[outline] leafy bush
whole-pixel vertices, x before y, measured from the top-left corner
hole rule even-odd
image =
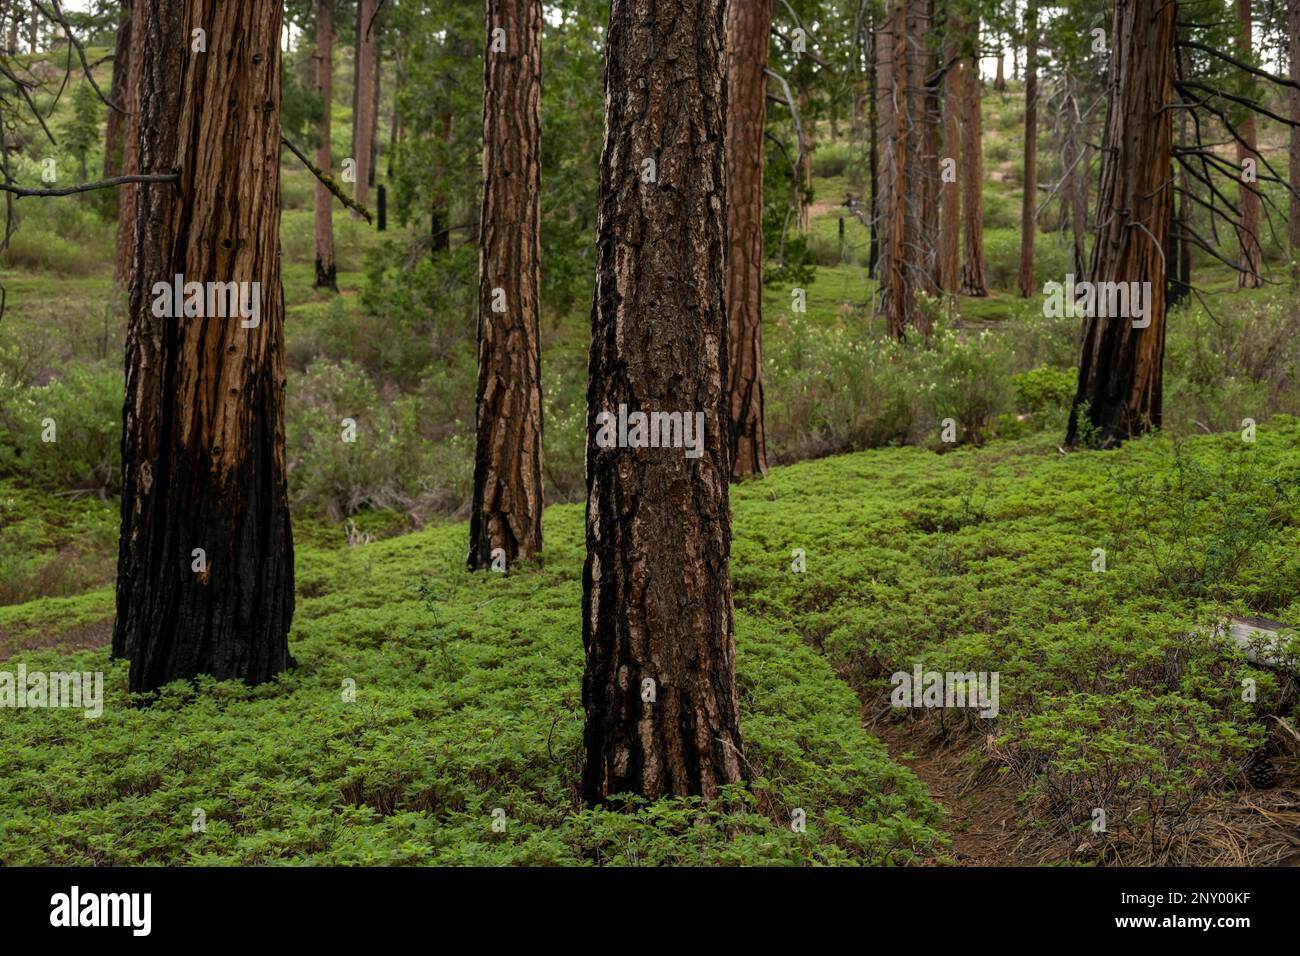
[[[65,370],[61,378],[43,386],[23,386],[0,371],[0,474],[20,476],[38,485],[65,490],[88,489],[115,493],[120,486],[120,443],[123,390],[121,370],[101,366],[73,366]],[[53,441],[44,441],[48,428]]]

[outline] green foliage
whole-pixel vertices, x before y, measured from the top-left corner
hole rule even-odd
[[[9,783],[0,795],[0,864],[528,864],[627,865],[675,862],[706,865],[905,863],[938,851],[937,811],[918,782],[861,729],[855,697],[793,632],[742,614],[738,623],[738,673],[752,785],[730,788],[718,801],[666,800],[631,811],[583,811],[576,798],[581,744],[580,682],[584,655],[571,630],[581,602],[582,508],[549,509],[546,567],[506,576],[463,572],[464,527],[444,528],[335,551],[300,548],[298,611],[291,643],[298,667],[260,689],[208,681],[171,685],[148,710],[130,706],[124,665],[109,663],[105,651],[23,653],[28,668],[100,670],[106,672],[105,714],[93,722],[69,711],[15,711],[0,726],[0,772]],[[796,807],[807,812],[807,833],[793,832],[789,816]],[[196,807],[206,814],[206,833],[192,830]],[[505,831],[493,832],[493,810],[505,811]],[[355,681],[355,704],[344,700],[348,681]]]
[[[74,366],[65,370],[61,378],[40,386],[24,386],[0,371],[0,475],[19,475],[41,486],[116,491],[120,482],[120,452],[122,371],[98,366]],[[48,422],[52,422],[52,441],[44,441]]]

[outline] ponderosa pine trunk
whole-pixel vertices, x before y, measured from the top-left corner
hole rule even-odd
[[[981,94],[979,71],[979,21],[975,19],[972,23],[972,46],[963,66],[961,84],[963,105],[961,138],[963,151],[960,166],[962,189],[963,246],[960,287],[960,295],[972,297],[987,297],[983,235],[983,180]]]
[[[1160,426],[1161,418],[1166,279],[1163,243],[1174,207],[1171,175],[1173,70],[1176,4],[1162,4],[1153,11],[1147,0],[1117,0],[1114,16],[1107,116],[1102,149],[1103,162],[1098,194],[1097,231],[1089,276],[1092,283],[1144,283],[1147,313],[1135,329],[1136,316],[1086,316],[1077,392],[1069,423],[1066,445],[1075,447],[1085,436],[1080,414],[1086,404],[1090,434],[1103,448]]]
[[[879,248],[878,216],[879,176],[880,157],[879,150],[878,82],[879,72],[877,29],[877,15],[872,5],[870,36],[871,50],[868,62],[867,96],[868,100],[868,149],[870,204],[870,233],[868,255],[868,275],[874,279],[878,278]]]
[[[354,201],[363,206],[367,206],[370,177],[371,139],[373,129],[375,36],[374,23],[377,0],[358,0],[358,23],[355,54],[356,87],[354,91],[353,142],[353,157],[355,165]],[[353,216],[359,219],[359,214],[354,211]]]
[[[130,659],[129,689],[140,693],[197,674],[262,683],[290,665],[287,637],[294,607],[292,542],[285,481],[283,304],[279,242],[280,194],[281,3],[276,0],[189,0],[166,4],[140,3],[140,165],[142,174],[178,172],[179,184],[142,186],[137,193],[124,401],[122,514],[113,653]],[[209,317],[175,315],[172,293],[155,290],[155,282],[169,288],[178,275],[183,283],[249,283],[237,292],[202,286],[184,299]],[[191,52],[190,37],[201,26],[215,44],[205,53]]]
[[[765,448],[762,331],[764,129],[766,116],[766,69],[771,25],[771,6],[766,3],[745,4],[730,2],[727,15],[728,77],[727,149],[727,243],[726,274],[729,321],[729,351],[727,369],[727,394],[729,398],[732,480],[768,472]]]
[[[940,185],[940,214],[938,263],[940,290],[950,295],[957,293],[960,285],[960,268],[961,250],[960,239],[961,221],[960,182],[946,180],[942,174],[944,165],[950,160],[955,164],[961,159],[960,115],[961,111],[961,87],[964,64],[957,58],[957,38],[960,34],[961,24],[957,19],[950,19],[944,46],[944,61],[947,67],[943,82],[943,140]]]
[[[1242,288],[1257,288],[1263,285],[1262,270],[1262,253],[1260,241],[1261,201],[1257,183],[1247,183],[1242,172],[1244,161],[1251,159],[1258,163],[1260,159],[1257,149],[1256,121],[1254,111],[1247,111],[1237,128],[1241,139],[1236,148],[1238,179],[1238,205],[1240,219],[1237,231],[1240,250],[1238,264],[1237,287]],[[1245,60],[1250,60],[1253,45],[1252,34],[1252,0],[1236,0],[1239,40],[1238,55]]]
[[[132,8],[133,0],[122,0],[122,15],[116,36],[109,100],[117,108],[107,110],[103,172],[104,178],[111,178],[121,175],[123,156],[123,135],[130,106],[129,90]]]
[[[877,102],[880,140],[882,144],[879,183],[878,217],[881,237],[879,267],[880,306],[889,336],[900,340],[915,322],[915,296],[916,276],[919,269],[917,238],[909,233],[917,218],[908,209],[916,190],[911,181],[920,171],[914,160],[914,150],[908,147],[915,137],[908,130],[916,131],[909,113],[916,96],[909,94],[911,56],[908,49],[908,0],[891,0],[877,33]]]
[[[1290,78],[1294,85],[1290,91],[1291,124],[1289,136],[1289,177],[1291,185],[1289,235],[1292,264],[1292,276],[1300,284],[1300,0],[1290,0],[1288,16]]]
[[[374,34],[373,38],[374,46],[371,119],[370,134],[370,157],[368,185],[373,189],[376,185],[377,168],[379,163],[379,147],[380,143],[379,118],[381,110],[382,70],[382,49],[380,42],[384,18],[381,13],[373,28]]]
[[[1037,230],[1037,121],[1038,99],[1038,56],[1037,52],[1038,30],[1037,2],[1030,0],[1026,9],[1025,117],[1024,122],[1024,174],[1021,225],[1021,244],[1018,279],[1020,295],[1026,298],[1036,293],[1034,244]]]
[[[317,3],[316,18],[316,49],[315,82],[317,93],[323,105],[322,117],[318,127],[318,144],[315,154],[315,163],[325,175],[332,175],[331,121],[333,96],[332,88],[334,31],[333,14],[333,0],[321,0]],[[338,291],[332,219],[334,196],[324,184],[317,179],[314,191],[315,259],[315,287]]]
[[[719,787],[745,778],[736,690],[730,547],[726,381],[728,322],[724,298],[724,259],[726,254],[725,83],[725,0],[661,0],[653,7],[630,0],[612,0],[607,38],[606,98],[588,406],[586,560],[584,569],[585,725],[584,800],[594,806],[613,794],[716,796]],[[630,413],[680,413],[691,421],[691,438],[648,448],[612,435],[604,413],[618,417],[621,405]]]
[[[497,549],[510,567],[515,560],[539,557],[543,542],[542,407],[540,360],[540,123],[542,0],[487,0],[483,117],[483,198],[481,224],[478,336],[477,437],[468,565],[471,570],[490,568]]]
[[[141,75],[143,3],[133,3],[129,22],[128,70],[125,79],[125,94],[128,114],[123,125],[123,141],[120,171],[124,176],[139,172],[140,126],[138,119],[141,103]],[[120,291],[128,289],[134,248],[134,231],[137,184],[125,184],[118,188],[118,220],[116,240],[114,286]]]

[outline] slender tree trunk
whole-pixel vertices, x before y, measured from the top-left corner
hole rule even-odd
[[[379,121],[382,85],[382,52],[379,42],[383,20],[381,15],[376,21],[373,30],[374,53],[373,60],[372,107],[371,111],[369,176],[368,183],[371,188],[375,187],[379,152]]]
[[[483,161],[484,193],[481,221],[478,339],[477,442],[468,565],[471,570],[491,567],[496,549],[508,562],[540,556],[543,541],[542,404],[540,361],[540,125],[542,0],[486,0],[486,37],[483,115]]]
[[[293,552],[285,481],[283,297],[280,278],[279,209],[281,54],[281,3],[276,0],[187,0],[168,4],[140,3],[140,172],[178,172],[177,186],[147,186],[138,191],[126,357],[122,514],[113,652],[130,659],[130,691],[151,691],[173,680],[205,674],[259,684],[291,665],[287,640],[293,609]],[[258,321],[246,329],[245,309],[228,318],[167,315],[174,276],[185,283],[248,282],[245,304]],[[191,53],[191,30],[201,27],[222,40],[221,52]],[[217,295],[199,293],[209,314]]]
[[[868,257],[868,275],[874,279],[878,278],[879,246],[879,231],[878,206],[880,157],[879,152],[879,112],[878,108],[879,44],[877,37],[877,17],[873,7],[871,18],[871,51],[868,70],[868,120],[870,211],[870,233]]]
[[[107,110],[103,172],[104,178],[111,178],[121,175],[124,125],[128,115],[124,112],[130,108],[129,91],[132,9],[133,0],[122,0],[122,17],[117,30],[109,99],[118,108]]]
[[[945,293],[956,294],[960,286],[960,236],[961,220],[960,185],[955,176],[951,182],[947,180],[944,168],[951,159],[953,167],[961,161],[962,149],[960,130],[961,94],[963,63],[954,61],[958,53],[958,39],[962,29],[961,22],[954,18],[949,20],[944,49],[944,62],[953,64],[948,68],[943,81],[943,141],[940,186],[941,200],[939,234],[939,286]]]
[[[962,185],[963,251],[960,292],[964,296],[987,297],[983,236],[983,183],[981,94],[979,71],[979,23],[977,19],[973,23],[971,52],[964,65],[961,78],[963,128],[961,134],[963,151],[960,172]]]
[[[613,0],[607,36],[606,137],[602,161],[597,274],[590,367],[587,461],[587,559],[584,569],[585,723],[584,799],[593,806],[613,794],[717,796],[718,788],[746,777],[736,692],[728,492],[729,460],[725,392],[728,326],[724,295],[726,227],[724,0],[659,0],[656,6]],[[680,412],[693,423],[690,447],[610,447],[606,412],[618,417],[620,405],[630,412]],[[647,181],[647,159],[655,159],[653,181]]]
[[[1256,288],[1262,286],[1262,253],[1260,244],[1261,202],[1257,184],[1244,182],[1241,171],[1245,160],[1252,159],[1259,162],[1254,111],[1248,111],[1238,127],[1240,136],[1246,145],[1238,143],[1236,151],[1238,174],[1238,205],[1240,212],[1238,235],[1240,250],[1237,284],[1239,288]],[[1236,12],[1239,29],[1239,55],[1249,61],[1253,45],[1252,36],[1252,0],[1236,0]]]
[[[772,8],[767,3],[745,4],[730,2],[727,6],[728,79],[727,148],[727,244],[726,271],[729,341],[727,373],[732,471],[732,480],[767,472],[764,427],[764,400],[761,313],[763,266],[763,180],[766,107],[766,77]]]
[[[12,54],[18,53],[19,31],[21,16],[19,10],[15,7],[10,12],[10,24],[8,34],[7,50]]]
[[[1036,0],[1030,0],[1026,9],[1026,65],[1024,140],[1024,178],[1022,204],[1021,245],[1018,283],[1021,296],[1027,298],[1036,292],[1034,246],[1037,229],[1037,120],[1038,98],[1037,56],[1038,24]]]
[[[997,56],[996,65],[996,71],[994,83],[994,90],[997,92],[1004,92],[1006,88],[1005,71],[1005,50],[1001,50]],[[976,58],[976,69],[978,72],[978,55]]]
[[[332,172],[331,123],[333,98],[332,90],[334,30],[332,0],[321,0],[317,4],[315,86],[323,105],[323,113],[318,129],[319,144],[315,154],[316,165],[328,176]],[[334,197],[325,184],[316,181],[314,193],[315,252],[315,287],[338,291],[337,282],[332,218]]]
[[[1077,280],[1086,279],[1086,246],[1089,149],[1078,97],[1078,81],[1074,71],[1066,70],[1067,101],[1065,107],[1066,122],[1063,138],[1062,162],[1067,171],[1066,200],[1068,204],[1072,245],[1072,270]]]
[[[140,159],[141,62],[143,38],[143,3],[133,3],[129,25],[128,67],[124,92],[127,104],[128,115],[124,124],[121,174],[134,175],[139,171]],[[135,237],[136,195],[139,187],[132,183],[118,187],[119,216],[116,240],[115,287],[119,290],[125,290],[129,287]]]
[[[355,104],[353,120],[353,143],[356,180],[354,186],[354,200],[363,206],[367,204],[370,179],[371,147],[371,136],[373,131],[375,35],[374,18],[377,0],[358,0],[358,28],[356,48],[356,75]],[[359,218],[359,214],[354,211],[353,216]]]
[[[450,224],[448,220],[448,208],[447,199],[441,190],[435,189],[431,202],[431,249],[434,254],[450,249]],[[451,142],[452,119],[452,113],[448,110],[442,115],[443,136],[444,142]]]
[[[1300,284],[1300,0],[1290,0],[1288,17],[1290,79],[1296,85],[1290,91],[1291,126],[1289,136],[1289,178],[1291,187],[1289,232],[1293,279]],[[1294,297],[1293,303],[1300,310],[1300,302]]]
[[[43,16],[33,2],[28,18],[29,36],[30,53],[35,54],[39,52],[39,46],[40,28],[42,17]]]
[[[801,184],[799,192],[797,223],[798,230],[806,232],[809,227],[809,200],[812,190],[812,121],[810,113],[810,95],[806,87],[801,85],[798,95],[798,107],[800,114],[800,142],[799,173]]]
[[[1173,99],[1175,4],[1164,4],[1153,10],[1147,0],[1116,0],[1112,38],[1109,102],[1103,144],[1096,236],[1089,279],[1094,283],[1144,283],[1146,312],[1140,323],[1132,307],[1108,318],[1098,306],[1085,321],[1078,389],[1069,424],[1067,445],[1076,446],[1084,436],[1079,419],[1084,404],[1096,439],[1105,447],[1157,427],[1161,424],[1162,370],[1165,330],[1165,269],[1163,244],[1173,207],[1170,168],[1172,153],[1172,114],[1167,108]]]
[[[917,141],[922,176],[916,235],[921,238],[923,260],[919,285],[927,295],[936,296],[941,292],[938,229],[940,222],[940,174],[939,157],[943,130],[941,86],[937,83],[925,83],[927,79],[938,71],[942,48],[941,44],[927,42],[928,34],[936,28],[935,0],[926,0],[916,8],[917,23],[916,31],[918,55],[920,59],[918,75],[924,86],[919,92],[917,116],[921,117],[921,127]]]

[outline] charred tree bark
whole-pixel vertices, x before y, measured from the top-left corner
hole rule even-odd
[[[745,4],[730,2],[727,15],[728,71],[727,154],[727,245],[726,272],[729,337],[727,384],[730,410],[731,478],[735,480],[768,472],[765,445],[761,310],[763,270],[763,185],[766,82],[764,71],[767,64],[772,8],[766,3]]]
[[[1240,213],[1238,232],[1240,250],[1237,280],[1237,288],[1257,288],[1263,285],[1262,270],[1262,252],[1260,243],[1261,201],[1256,184],[1246,182],[1242,173],[1243,163],[1249,158],[1259,163],[1254,110],[1248,111],[1238,127],[1241,142],[1237,144],[1236,153],[1238,172],[1238,206]],[[1252,0],[1235,0],[1239,31],[1239,56],[1249,61],[1252,48]]]
[[[377,0],[358,0],[358,26],[356,46],[356,81],[353,123],[353,143],[355,170],[354,199],[361,206],[367,205],[370,180],[371,138],[373,130],[375,37],[374,32],[374,18]],[[353,211],[353,216],[360,219],[360,214]]]
[[[983,236],[983,199],[982,124],[979,67],[979,20],[974,20],[972,46],[962,70],[961,83],[963,103],[962,158],[960,165],[962,188],[963,246],[960,292],[964,296],[987,297]]]
[[[285,377],[279,242],[281,4],[275,0],[188,0],[173,4],[140,3],[140,172],[178,172],[179,184],[138,189],[126,353],[122,513],[113,653],[131,659],[129,686],[135,692],[151,691],[172,680],[205,674],[259,684],[291,665],[287,640],[294,605],[292,544],[286,491],[283,408]],[[248,283],[233,317],[218,318],[211,291],[202,299],[204,316],[176,315],[171,285],[177,275],[183,283]],[[201,25],[221,46],[206,53],[190,52],[189,37]]]
[[[318,129],[319,144],[315,154],[315,163],[325,175],[332,175],[331,129],[334,26],[332,0],[322,0],[317,3],[315,85],[323,105],[323,113]],[[332,218],[334,197],[324,183],[316,181],[314,195],[315,259],[315,287],[338,292]]]
[[[117,31],[109,99],[117,108],[107,112],[103,172],[103,178],[112,178],[122,174],[123,135],[127,111],[130,107],[129,86],[132,10],[133,0],[122,0],[123,16]]]
[[[1075,447],[1085,435],[1079,420],[1085,403],[1092,435],[1103,448],[1161,425],[1166,271],[1163,243],[1172,213],[1172,114],[1167,108],[1173,97],[1175,4],[1163,4],[1153,12],[1146,0],[1117,0],[1112,33],[1113,47],[1095,242],[1089,278],[1094,283],[1144,283],[1147,311],[1136,328],[1137,317],[1092,315],[1086,318],[1077,393],[1070,418],[1066,444]]]
[[[725,214],[725,0],[660,0],[653,8],[626,0],[613,0],[607,37],[605,145],[602,160],[597,272],[588,400],[587,560],[584,568],[585,726],[584,798],[590,806],[629,791],[652,799],[671,794],[711,796],[745,776],[736,692],[730,553],[726,379],[728,323],[724,300]],[[618,415],[620,404],[632,412],[678,412],[691,420],[698,456],[687,447],[610,447],[602,413]]]
[[[468,565],[471,570],[491,567],[494,549],[502,549],[507,562],[539,556],[542,548],[543,498],[542,465],[542,402],[540,364],[540,119],[542,0],[487,0],[483,119],[483,159],[484,193],[481,222],[478,340],[477,443]]]
[[[1021,296],[1026,298],[1036,292],[1034,268],[1035,264],[1034,247],[1037,229],[1037,125],[1038,93],[1038,57],[1037,53],[1038,31],[1037,5],[1035,0],[1030,0],[1026,9],[1025,117],[1024,126],[1024,177],[1022,202],[1021,243],[1018,283]]]
[[[129,39],[124,95],[126,99],[128,115],[124,124],[122,155],[120,171],[124,176],[139,173],[140,130],[139,113],[141,105],[140,88],[141,74],[143,3],[133,3],[128,27]],[[137,184],[125,184],[118,188],[119,219],[117,231],[114,282],[117,290],[125,290],[129,284],[134,242]]]

